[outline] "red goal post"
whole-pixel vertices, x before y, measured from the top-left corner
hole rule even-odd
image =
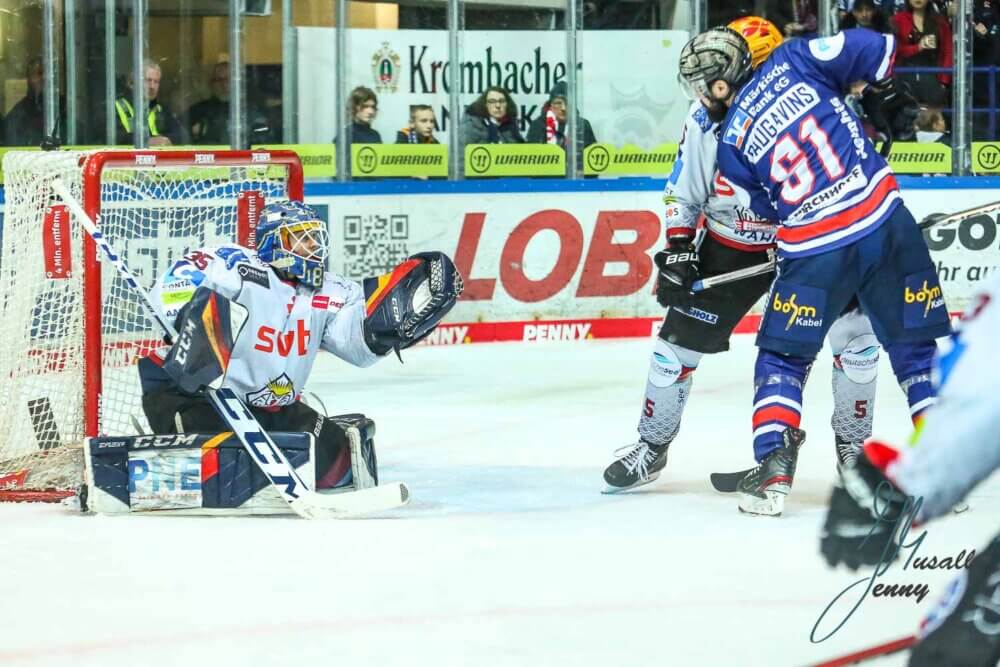
[[[299,158],[293,151],[99,150],[86,152],[11,152],[4,156],[5,198],[0,255],[0,442],[0,500],[54,500],[71,495],[82,480],[80,446],[85,436],[130,434],[146,428],[135,361],[161,343],[158,334],[116,272],[102,270],[94,244],[51,191],[50,181],[60,177],[147,289],[174,262],[194,248],[226,242],[252,245],[258,210],[268,201],[303,198],[303,175]]]

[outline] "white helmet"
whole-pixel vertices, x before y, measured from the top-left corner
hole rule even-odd
[[[720,80],[725,81],[735,93],[749,78],[753,71],[751,54],[744,38],[732,28],[720,25],[694,37],[681,49],[678,80],[688,97],[693,100],[699,100],[702,96],[710,98],[709,91],[713,83]]]

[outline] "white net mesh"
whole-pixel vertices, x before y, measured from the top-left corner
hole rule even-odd
[[[249,163],[225,167],[188,164],[169,167],[150,165],[109,166],[85,185],[81,165],[86,152],[13,152],[4,156],[5,201],[0,264],[0,492],[11,489],[72,489],[81,482],[82,458],[73,454],[83,442],[86,415],[99,410],[99,434],[118,435],[147,431],[135,361],[160,343],[160,335],[145,315],[140,303],[111,266],[102,263],[100,330],[95,329],[96,317],[84,306],[84,283],[96,278],[84,270],[83,231],[74,219],[68,225],[63,254],[55,259],[52,248],[53,227],[46,218],[46,208],[58,202],[47,185],[54,177],[61,177],[81,203],[86,189],[100,188],[100,230],[146,290],[175,261],[196,247],[237,241],[238,194],[247,190],[262,194],[265,202],[289,198],[287,166]],[[103,391],[100,397],[86,397],[84,373],[99,372]],[[101,346],[100,369],[84,369],[86,347]]]

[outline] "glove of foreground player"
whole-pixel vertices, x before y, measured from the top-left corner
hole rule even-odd
[[[906,82],[898,82],[890,77],[866,85],[861,97],[861,104],[867,118],[877,132],[885,137],[880,153],[887,158],[893,139],[909,140],[912,126],[919,112],[919,104],[910,92]]]
[[[688,241],[674,242],[666,249],[658,252],[654,255],[654,261],[659,270],[656,293],[658,303],[665,308],[670,306],[684,308],[690,303],[692,284],[700,278],[700,261],[697,250],[692,242]]]
[[[453,307],[463,289],[462,278],[451,259],[442,252],[433,251],[415,254],[387,274],[364,279],[363,284],[366,302],[366,316],[364,324],[365,341],[372,351],[380,355],[408,348],[427,336]]]
[[[900,530],[911,518],[912,500],[890,481],[869,459],[869,453],[879,460],[893,459],[896,453],[890,448],[879,443],[869,443],[854,467],[844,467],[842,474],[843,484],[837,483],[832,494],[821,537],[820,550],[830,567],[843,562],[852,571],[861,566],[892,562],[898,555],[899,546],[896,540]]]

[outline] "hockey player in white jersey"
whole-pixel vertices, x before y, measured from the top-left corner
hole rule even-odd
[[[140,361],[144,410],[154,433],[217,432],[227,430],[211,405],[197,390],[224,372],[222,386],[232,389],[249,407],[264,429],[270,431],[306,431],[316,436],[315,477],[318,489],[351,486],[363,488],[377,484],[373,421],[359,414],[324,417],[300,400],[318,352],[323,349],[358,367],[369,366],[391,352],[407,348],[428,334],[455,303],[463,284],[450,258],[437,251],[415,255],[388,274],[365,280],[363,285],[326,271],[328,244],[325,225],[312,208],[300,202],[290,201],[265,205],[258,222],[256,250],[230,244],[194,250],[172,266],[153,289],[153,299],[169,322],[176,319],[178,331],[196,329],[207,343],[192,351],[177,343]],[[198,377],[205,365],[210,369],[205,377]]]
[[[993,278],[972,300],[957,330],[935,360],[934,381],[938,391],[936,403],[924,412],[909,445],[900,451],[880,442],[868,442],[856,465],[833,490],[821,540],[821,551],[831,567],[843,562],[849,569],[891,561],[898,547],[899,525],[913,521],[917,526],[947,514],[984,480],[1000,467],[1000,359],[996,352],[997,334],[1000,330],[1000,278]],[[908,664],[912,667],[982,667],[1000,664],[1000,535],[996,536],[947,590],[945,596],[924,621]],[[904,542],[911,547],[918,539],[918,530],[914,528]]]
[[[656,298],[667,310],[651,359],[638,427],[639,441],[616,451],[617,459],[603,473],[610,493],[632,488],[655,480],[666,465],[668,447],[677,435],[694,374],[703,355],[723,352],[729,349],[729,339],[735,326],[767,291],[774,277],[772,272],[717,286],[692,295],[690,288],[695,280],[767,262],[775,241],[776,225],[736,202],[735,193],[718,172],[716,161],[719,125],[725,114],[694,101],[687,116],[675,166],[664,191],[667,247],[654,256],[659,270]],[[879,347],[866,316],[851,308],[833,327],[828,335],[833,352],[833,389],[835,406],[832,421],[839,466],[853,463],[860,443],[871,434]],[[766,19],[745,16],[729,25],[747,41],[756,67],[782,42],[780,31]],[[767,507],[748,506],[744,509],[756,513],[773,513]],[[705,219],[701,239],[696,238],[700,219]],[[780,409],[800,411],[801,405],[783,405]]]

